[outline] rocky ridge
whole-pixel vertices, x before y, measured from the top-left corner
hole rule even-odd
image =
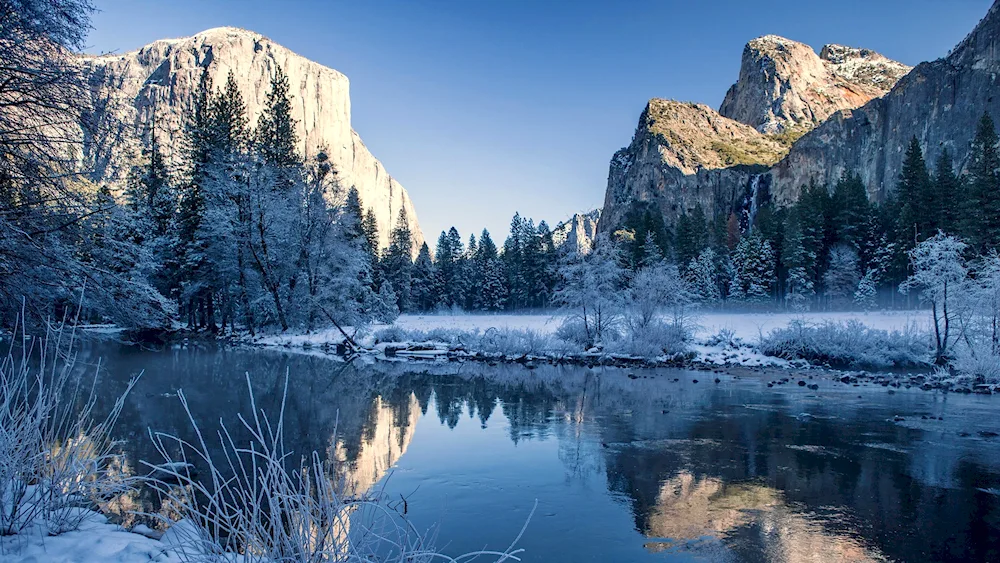
[[[597,233],[597,226],[602,212],[599,208],[586,213],[576,213],[571,218],[556,225],[552,232],[554,244],[558,248],[565,248],[573,252],[581,254],[588,254],[592,248],[594,239]]]
[[[261,114],[275,68],[279,65],[288,76],[293,97],[292,104],[303,155],[308,158],[324,150],[337,170],[342,187],[357,187],[365,208],[373,208],[384,247],[402,208],[406,211],[417,249],[424,240],[410,196],[370,152],[352,126],[348,78],[337,71],[307,59],[255,32],[226,27],[207,30],[191,37],[158,41],[121,55],[83,56],[79,60],[87,75],[93,97],[93,114],[86,118],[104,125],[99,136],[85,139],[83,157],[95,170],[93,180],[122,186],[132,165],[148,141],[155,111],[156,135],[169,162],[176,170],[186,116],[194,101],[195,92],[205,68],[217,89],[223,86],[230,71],[234,75],[245,101],[251,127]]]

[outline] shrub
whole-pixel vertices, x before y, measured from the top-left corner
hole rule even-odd
[[[382,343],[406,342],[409,336],[409,332],[400,327],[394,325],[376,331],[374,335],[375,344]]]
[[[7,354],[0,362],[0,535],[16,534],[30,527],[40,527],[45,534],[56,534],[77,529],[90,513],[80,508],[90,504],[103,505],[128,492],[135,481],[120,472],[120,457],[115,453],[111,432],[124,404],[124,399],[137,381],[131,381],[106,418],[95,421],[96,376],[89,382],[75,371],[74,336],[72,330],[54,329],[49,327],[44,338],[30,338],[16,330]]]
[[[928,336],[911,325],[901,331],[889,331],[869,328],[859,321],[851,320],[845,323],[828,322],[818,325],[811,325],[801,321],[793,321],[787,327],[774,330],[761,339],[760,351],[767,355],[787,359],[804,359],[811,362],[824,363],[834,366],[878,367],[902,367],[928,365],[930,350]]]
[[[659,321],[655,321],[645,326],[630,328],[627,335],[612,346],[612,351],[647,358],[684,353],[687,349],[687,344],[691,338],[691,334],[683,325]]]

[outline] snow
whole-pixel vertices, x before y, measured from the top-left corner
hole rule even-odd
[[[104,516],[94,513],[77,530],[53,536],[29,532],[0,538],[0,560],[13,563],[131,563],[143,561],[155,561],[159,563],[174,563],[182,560],[164,543],[139,534],[129,532],[116,525],[110,524]]]
[[[772,312],[768,313],[714,312],[703,313],[695,317],[694,342],[690,347],[698,361],[713,365],[792,367],[796,366],[784,360],[764,355],[755,349],[761,337],[773,330],[786,327],[795,320],[809,324],[840,323],[856,320],[870,328],[891,331],[900,331],[913,326],[922,331],[929,330],[929,314],[924,311],[861,312]],[[533,331],[541,335],[552,335],[565,319],[562,315],[551,313],[517,314],[478,314],[449,313],[445,314],[401,314],[393,325],[406,331],[428,331],[443,329],[482,333],[492,328]],[[343,338],[337,329],[329,329],[307,334],[287,334],[258,337],[254,342],[266,346],[293,348],[317,348],[341,342]],[[368,347],[374,344],[372,335],[388,325],[374,325],[357,338]],[[428,358],[440,355],[441,351],[418,353],[404,353],[399,356]],[[723,338],[714,338],[723,331],[732,333]]]

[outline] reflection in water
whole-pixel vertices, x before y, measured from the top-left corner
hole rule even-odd
[[[442,542],[458,552],[507,541],[522,525],[524,515],[511,509],[539,500],[541,508],[525,539],[527,561],[625,561],[689,559],[729,561],[1000,561],[1000,499],[989,491],[1000,490],[1000,440],[956,438],[960,430],[974,435],[996,420],[991,398],[947,396],[823,385],[823,391],[766,389],[759,381],[726,381],[720,385],[690,383],[695,374],[660,369],[634,381],[617,370],[448,364],[349,366],[322,358],[242,350],[177,350],[157,353],[103,347],[91,351],[107,358],[108,397],[135,371],[147,371],[119,422],[132,468],[154,458],[145,435],[148,426],[187,437],[189,430],[174,393],[182,387],[199,421],[234,420],[249,409],[243,373],[250,372],[259,408],[276,410],[289,373],[286,438],[295,453],[326,452],[347,495],[356,496],[380,486],[402,496],[421,491],[410,505],[414,519],[429,524],[441,521]],[[920,415],[944,416],[944,421],[924,422]],[[895,414],[905,414],[908,422],[892,423]],[[155,499],[141,498],[133,501],[148,506]],[[398,475],[384,481],[394,466]]]

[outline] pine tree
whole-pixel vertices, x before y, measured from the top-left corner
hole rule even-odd
[[[483,311],[494,312],[503,310],[505,303],[507,292],[502,264],[497,258],[491,258],[486,261],[483,271],[482,284],[479,288],[478,308]]]
[[[836,185],[832,201],[832,211],[836,233],[836,240],[849,245],[855,248],[859,247],[870,211],[870,206],[865,187],[860,175],[852,172],[845,171]]]
[[[975,250],[983,254],[990,249],[1000,247],[1000,149],[998,149],[998,137],[992,117],[985,113],[981,120],[974,139],[970,156],[967,204],[965,212],[966,220],[965,236]]]
[[[526,306],[526,282],[524,274],[524,222],[518,212],[512,219],[509,234],[504,243],[504,248],[502,256],[509,295],[507,306],[511,309],[518,309]]]
[[[639,267],[644,268],[656,266],[662,263],[664,259],[662,252],[652,233],[647,233],[646,238],[643,244],[642,255],[643,257]]]
[[[928,218],[935,210],[926,208],[928,195],[932,191],[930,178],[919,142],[914,136],[908,145],[899,179],[897,190],[900,205],[899,232],[896,239],[904,245],[907,251],[918,243],[934,233],[934,223]]]
[[[954,164],[950,153],[946,147],[941,153],[935,165],[935,174],[932,181],[938,216],[937,227],[947,233],[957,234],[960,224],[960,205],[964,197],[960,178],[956,174],[954,170]]]
[[[791,307],[798,310],[806,309],[815,296],[816,286],[812,273],[816,270],[816,250],[808,245],[800,216],[801,209],[794,209],[789,214],[783,241],[784,245],[782,252],[783,260],[787,271],[784,292],[784,298]]]
[[[399,310],[405,312],[410,310],[411,304],[412,260],[413,239],[405,207],[401,207],[396,224],[390,235],[390,242],[385,254],[383,265],[384,281],[388,281],[392,286],[398,298],[398,304]]]
[[[421,246],[417,258],[414,263],[411,281],[411,297],[413,311],[426,312],[434,310],[438,304],[441,291],[438,285],[438,273],[431,257],[429,248],[425,241]]]
[[[207,69],[203,69],[199,86],[195,93],[195,102],[186,127],[185,157],[190,168],[187,181],[180,186],[175,229],[176,237],[176,252],[179,262],[178,280],[181,286],[181,293],[178,297],[181,314],[187,317],[188,328],[207,327],[212,330],[216,329],[214,294],[219,284],[207,262],[209,241],[204,238],[205,232],[202,227],[206,210],[206,189],[219,155],[214,119],[212,115],[212,88]]]
[[[770,297],[774,279],[773,253],[769,243],[758,234],[754,233],[747,236],[740,240],[733,254],[734,277],[730,291],[730,296],[735,299],[755,303],[765,301]]]
[[[265,163],[279,168],[294,167],[301,162],[298,152],[298,138],[295,130],[296,120],[292,117],[290,87],[288,78],[281,67],[276,65],[275,73],[270,82],[270,90],[265,100],[264,109],[259,119],[256,133],[258,148]]]
[[[706,248],[688,264],[686,271],[687,278],[696,301],[705,304],[714,304],[720,300],[720,292],[717,278],[716,261],[715,251],[710,248]]]
[[[447,248],[450,252],[450,256],[445,263],[448,267],[440,268],[444,281],[445,301],[446,307],[460,308],[464,306],[468,283],[465,277],[466,272],[465,263],[465,249],[460,235],[456,227],[451,227],[446,236],[448,241]]]

